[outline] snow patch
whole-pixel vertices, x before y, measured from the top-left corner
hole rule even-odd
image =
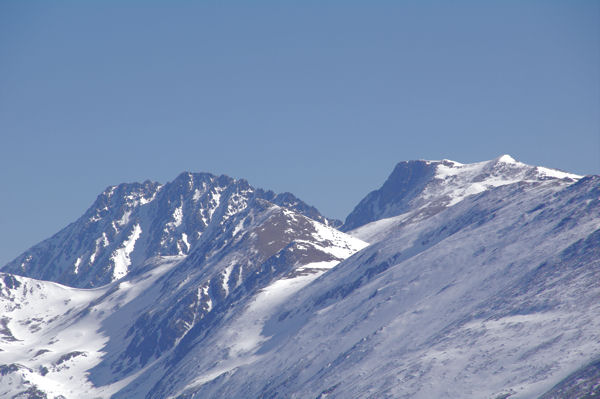
[[[78,274],[79,268],[79,266],[81,262],[81,257],[78,257],[74,264],[74,273],[77,274]]]
[[[327,244],[323,246],[319,246],[319,249],[334,256],[339,259],[345,259],[360,250],[368,246],[369,244],[356,237],[350,236],[335,229],[324,225],[315,221],[311,221],[315,230],[315,231],[312,235],[317,242]]]
[[[186,252],[189,252],[190,246],[188,239],[188,237],[186,233],[182,233],[181,238],[181,239],[186,246]]]
[[[238,222],[233,231],[232,236],[233,237],[234,237],[243,229],[244,221],[246,220],[242,220]]]
[[[196,202],[200,199],[202,194],[200,190],[199,189],[195,189],[194,193],[192,198],[194,202]]]
[[[129,221],[132,211],[130,210],[126,211],[125,211],[120,219],[120,220],[117,221],[117,225],[118,225],[121,227],[129,223]]]
[[[545,176],[560,179],[568,179],[577,180],[582,178],[583,176],[578,175],[560,171],[559,170],[542,167],[537,167],[537,171],[542,175]]]
[[[211,311],[213,306],[212,301],[209,294],[209,287],[207,286],[203,287],[202,288],[202,292],[205,298],[207,298],[206,305],[207,303],[207,312],[209,312]]]
[[[223,272],[222,285],[222,287],[225,292],[225,296],[228,296],[229,292],[229,285],[228,285],[231,272],[233,268],[233,264],[231,264],[225,268]]]
[[[111,260],[114,264],[113,275],[113,281],[121,278],[127,275],[129,266],[131,265],[130,255],[134,249],[136,242],[140,236],[142,231],[140,225],[136,224],[132,232],[126,241],[124,242],[122,247],[114,251]]]
[[[497,158],[498,163],[499,162],[506,163],[518,163],[514,158],[507,154],[505,154]]]
[[[215,187],[214,190],[215,190],[212,196],[212,198],[210,202],[210,206],[208,210],[209,215],[208,219],[211,220],[214,213],[219,206],[220,205],[221,193],[224,189],[225,188],[219,187]]]
[[[101,244],[103,248],[108,247],[109,243],[107,236],[105,232],[103,232],[101,237],[97,238],[95,241],[95,248],[94,253],[91,254],[89,260],[89,265],[93,264],[100,250],[100,246]]]
[[[172,216],[173,218],[173,226],[177,227],[181,225],[183,218],[183,216],[182,205],[181,205],[175,209]]]

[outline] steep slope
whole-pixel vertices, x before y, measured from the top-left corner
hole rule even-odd
[[[468,196],[482,192],[491,188],[518,182],[535,182],[559,179],[572,182],[582,177],[576,175],[542,167],[532,166],[516,161],[507,154],[493,160],[471,164],[462,164],[451,160],[433,161],[406,161],[398,163],[393,171],[381,188],[370,193],[362,200],[348,216],[342,228],[343,232],[353,230],[372,222],[401,215],[411,219],[420,219],[431,216],[459,202]]]
[[[225,176],[217,176],[206,173],[186,173],[181,174],[172,182],[162,185],[152,182],[124,184],[107,188],[81,218],[50,238],[33,247],[2,268],[6,272],[60,283],[75,287],[96,287],[118,280],[133,271],[147,259],[153,256],[171,256],[187,254],[211,225],[222,225],[233,215],[247,207],[249,202],[255,199],[263,199],[294,210],[313,219],[329,225],[339,225],[337,221],[325,218],[314,208],[306,204],[289,193],[279,194],[252,187],[243,179],[238,180]]]
[[[358,253],[300,291],[266,322],[261,334],[267,339],[256,349],[254,361],[208,372],[201,347],[187,354],[171,372],[172,380],[159,382],[155,392],[173,392],[186,398],[225,397],[350,398],[537,398],[572,373],[596,360],[600,355],[600,290],[597,283],[600,272],[600,176],[591,176],[574,183],[561,179],[506,184],[474,195],[427,218],[388,231],[388,236]],[[212,346],[214,337],[204,341]]]
[[[361,241],[289,210],[258,199],[247,211],[239,214],[229,227],[209,232],[190,255],[175,269],[161,280],[160,294],[156,296],[151,308],[139,315],[125,334],[129,344],[124,348],[118,339],[115,345],[109,344],[104,365],[92,371],[92,379],[99,384],[113,382],[158,359],[166,352],[169,356],[168,360],[164,358],[148,372],[154,373],[164,367],[164,362],[175,363],[196,344],[197,339],[214,334],[217,327],[239,308],[243,308],[262,289],[276,282],[301,276],[304,285],[366,245]],[[151,388],[144,383],[144,389]]]
[[[290,209],[253,196],[243,207],[223,209],[228,214],[206,228],[188,255],[151,257],[126,276],[105,286],[94,289],[78,289],[4,273],[4,295],[0,297],[0,306],[4,307],[0,345],[0,395],[11,397],[16,395],[63,396],[70,398],[109,397],[131,385],[135,387],[137,397],[154,385],[142,379],[149,374],[154,379],[170,377],[163,370],[194,345],[194,340],[218,328],[232,311],[244,306],[265,287],[293,279],[297,290],[367,244]]]

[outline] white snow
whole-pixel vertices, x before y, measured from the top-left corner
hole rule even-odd
[[[210,287],[206,286],[201,288],[203,294],[207,299],[208,297],[207,303],[207,307],[208,307],[207,311],[210,312],[212,309],[212,301],[208,292],[209,288]]]
[[[468,196],[482,192],[491,188],[523,181],[528,182],[539,181],[544,178],[555,178],[562,179],[566,178],[577,180],[580,176],[542,167],[533,167],[517,161],[509,155],[503,155],[493,160],[469,164],[463,164],[453,161],[445,160],[436,167],[435,179],[443,181],[444,185],[428,186],[423,193],[423,197],[433,199],[447,196],[451,199],[447,205],[451,206],[461,201]]]
[[[111,257],[111,261],[114,263],[113,274],[113,281],[121,278],[127,275],[129,267],[131,264],[130,254],[133,252],[136,242],[140,236],[142,231],[140,225],[136,224],[133,229],[127,240],[123,242],[122,247],[114,251]]]
[[[163,186],[162,185],[158,185],[155,190],[149,198],[145,198],[143,192],[139,191],[133,192],[125,197],[127,205],[132,209],[141,206],[145,205],[153,201],[161,190]]]
[[[98,350],[107,339],[94,332],[94,327],[82,322],[65,329],[59,327],[69,319],[69,312],[80,311],[90,302],[103,294],[105,290],[79,290],[52,283],[23,278],[17,278],[28,289],[21,291],[17,289],[12,301],[0,298],[0,313],[9,320],[8,327],[17,340],[12,342],[0,340],[0,364],[19,363],[29,368],[18,371],[24,380],[33,382],[49,393],[71,396],[77,389],[86,390],[92,388],[89,383],[73,385],[69,383],[70,379],[76,378],[85,381],[84,370],[92,366],[99,358]],[[61,356],[76,351],[85,353],[58,365],[57,361]],[[12,388],[0,384],[0,396],[5,397]],[[49,369],[47,376],[41,376],[38,371],[43,365]]]
[[[125,210],[121,218],[117,221],[117,225],[118,225],[121,227],[129,223],[130,215],[131,217],[132,210],[127,210],[126,212]]]
[[[177,227],[181,225],[183,218],[183,214],[182,205],[179,205],[174,211],[172,216],[173,218],[173,226]]]
[[[188,241],[188,237],[186,233],[182,233],[181,238],[183,242],[186,246],[186,252],[188,252],[190,248],[190,243]]]
[[[94,253],[91,254],[89,259],[89,263],[92,264],[94,263],[95,259],[98,254],[100,250],[100,246],[101,244],[103,248],[108,247],[109,243],[107,236],[105,232],[103,232],[101,237],[97,238],[95,241],[95,248]]]
[[[247,206],[246,198],[238,193],[234,193],[229,199],[227,206],[227,210],[224,215],[225,219],[244,210]]]
[[[583,177],[583,176],[578,175],[557,170],[543,167],[537,167],[537,170],[541,175],[554,178],[561,179],[568,179],[577,180]]]
[[[316,270],[325,271],[330,269],[334,267],[338,264],[339,264],[339,261],[323,261],[319,262],[313,262],[306,265],[300,266],[295,269],[297,271],[312,270]],[[322,273],[318,272],[320,273],[315,273],[315,278],[319,276]]]
[[[436,167],[436,171],[435,178],[440,179],[444,179],[450,176],[454,176],[458,174],[463,170],[464,170],[466,166],[479,165],[477,164],[466,165],[455,161],[443,159],[444,164],[440,164]],[[449,163],[451,165],[445,165]]]
[[[500,162],[507,163],[518,163],[514,158],[507,154],[505,154],[496,159]]]
[[[277,280],[262,290],[250,304],[242,316],[237,319],[235,325],[226,334],[224,338],[225,342],[231,342],[230,351],[230,355],[237,356],[249,352],[258,348],[259,344],[265,341],[268,338],[261,335],[265,321],[273,315],[275,310],[286,300],[303,287],[320,275],[322,273],[316,273],[311,275],[304,275],[288,279]],[[305,267],[310,267],[310,265],[305,265]]]
[[[103,323],[106,318],[115,314],[115,309],[122,308],[144,293],[157,279],[181,261],[183,257],[164,257],[155,259],[156,266],[133,282],[121,282],[95,289],[76,289],[55,283],[20,277],[15,277],[23,286],[4,293],[0,297],[0,318],[9,319],[7,327],[16,340],[12,341],[0,339],[0,364],[19,364],[26,367],[0,379],[0,397],[10,397],[26,389],[27,384],[33,384],[52,397],[62,395],[69,398],[108,398],[133,379],[135,375],[113,384],[96,387],[88,379],[88,370],[96,366],[104,356],[103,349],[109,338],[104,333]],[[123,328],[127,329],[127,324],[138,310],[132,308],[122,315]],[[42,367],[47,368],[47,374],[41,375]],[[64,361],[69,353],[73,357]],[[18,376],[19,385],[14,385]]]
[[[408,218],[409,214],[405,213],[398,216],[387,218],[377,220],[359,227],[349,232],[352,236],[360,239],[365,242],[372,243],[379,241],[385,238],[387,233],[403,221]]]
[[[312,235],[317,243],[325,243],[322,246],[316,245],[319,249],[334,256],[339,259],[345,259],[353,254],[369,245],[369,244],[354,236],[350,236],[335,229],[315,221],[311,221],[315,230],[315,231]],[[302,242],[302,240],[297,240],[297,242]]]
[[[222,287],[225,292],[225,296],[229,296],[229,285],[228,285],[231,272],[234,266],[235,265],[231,264],[225,268],[222,274]]]
[[[210,207],[208,210],[208,219],[211,220],[214,213],[219,206],[220,204],[221,192],[225,189],[221,187],[216,186],[218,187],[214,187],[214,191],[210,202]]]
[[[444,180],[444,185],[432,187],[430,186],[426,187],[422,198],[429,199],[436,199],[447,195],[450,199],[447,206],[451,206],[461,201],[468,196],[482,192],[491,188],[514,183],[524,180],[523,172],[508,177],[503,174],[493,174],[485,178],[481,181],[477,181],[478,176],[484,175],[489,168],[497,162],[501,162],[515,167],[527,165],[520,164],[507,154],[495,160],[470,164],[462,164],[455,162],[450,163],[450,165],[439,164],[436,168],[435,179]]]
[[[233,231],[232,236],[234,237],[243,229],[244,221],[246,220],[240,220],[236,225]]]
[[[79,268],[79,266],[81,262],[81,257],[78,257],[74,264],[75,270],[74,268],[74,273],[77,274],[78,274]]]
[[[196,202],[201,198],[202,193],[199,189],[195,189],[193,196],[193,201]]]
[[[197,202],[203,196],[206,191],[207,186],[205,182],[203,182],[202,185],[202,190],[201,190],[197,188],[194,191],[193,198],[192,198],[194,202]]]

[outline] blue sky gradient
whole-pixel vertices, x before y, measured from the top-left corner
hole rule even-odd
[[[78,218],[107,185],[150,179],[166,183],[183,170],[208,172],[246,178],[255,186],[293,193],[332,217],[343,219],[365,194],[381,185],[398,160],[450,158],[462,162],[482,161],[507,153],[521,161],[582,174],[600,174],[600,1],[511,1],[485,2],[387,1],[223,2],[5,1],[0,3],[0,171],[3,189],[0,198],[0,265]]]

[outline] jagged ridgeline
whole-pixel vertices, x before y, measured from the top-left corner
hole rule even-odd
[[[158,255],[185,255],[200,241],[207,230],[222,229],[234,219],[241,223],[237,232],[243,227],[243,216],[257,200],[263,200],[292,210],[327,225],[338,227],[342,222],[326,218],[315,209],[289,193],[277,194],[250,186],[246,180],[203,173],[182,173],[173,181],[163,185],[155,182],[134,183],[108,187],[82,217],[50,238],[33,247],[2,268],[3,271],[44,280],[53,281],[75,287],[97,287],[119,279],[134,271],[148,258]]]

